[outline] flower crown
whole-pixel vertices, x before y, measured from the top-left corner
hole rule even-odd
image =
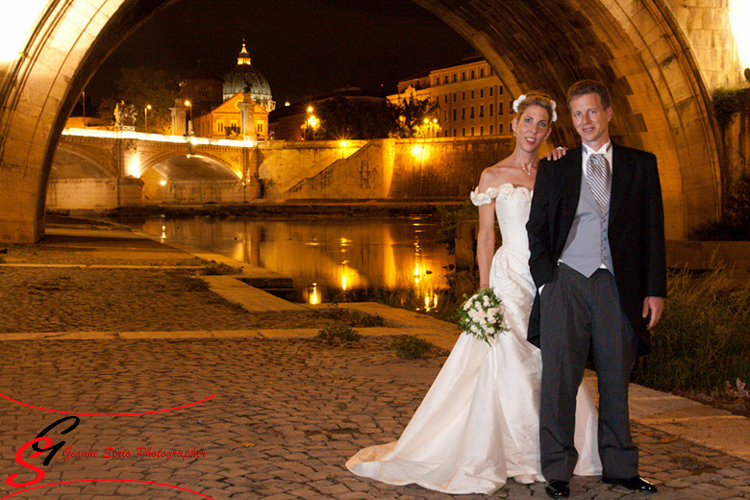
[[[514,113],[518,113],[520,105],[527,99],[527,95],[522,94],[513,102],[512,106]],[[551,117],[551,122],[557,121],[556,104],[555,100],[549,99],[551,106],[552,110]]]

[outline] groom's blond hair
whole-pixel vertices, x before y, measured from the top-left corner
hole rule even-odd
[[[599,95],[603,108],[607,110],[611,105],[610,95],[607,87],[603,83],[593,80],[581,80],[572,85],[568,91],[567,96],[569,107],[572,100],[583,95],[593,93]]]

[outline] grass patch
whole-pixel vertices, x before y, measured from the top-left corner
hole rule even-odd
[[[219,263],[212,261],[202,267],[198,274],[205,275],[231,275],[238,274],[242,272],[241,268],[236,267],[223,263]]]
[[[171,276],[177,286],[183,291],[198,292],[210,291],[209,284],[200,278],[181,274],[173,273]]]
[[[408,359],[418,359],[424,357],[436,348],[432,344],[425,340],[412,335],[397,336],[391,343],[391,347],[395,350],[400,357]]]
[[[370,314],[360,311],[352,309],[333,307],[334,308],[318,310],[319,314],[324,317],[330,319],[343,322],[352,327],[385,327],[385,321],[382,316],[375,314]]]
[[[330,344],[337,344],[350,345],[361,340],[361,335],[349,325],[338,325],[320,329],[316,338]]]
[[[717,269],[697,278],[686,271],[671,273],[668,282],[668,296],[663,317],[651,335],[651,354],[639,359],[634,371],[634,382],[656,389],[675,392],[705,391],[709,393],[726,390],[728,380],[733,386],[737,378],[745,382],[750,381],[750,287],[733,278],[725,270]]]

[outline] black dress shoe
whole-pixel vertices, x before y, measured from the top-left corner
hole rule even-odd
[[[621,486],[630,490],[652,493],[657,493],[657,487],[638,476],[627,478],[614,478],[605,476],[601,480],[605,483]]]
[[[567,498],[570,493],[568,482],[560,480],[553,480],[547,482],[545,486],[545,490],[548,495],[552,498]]]

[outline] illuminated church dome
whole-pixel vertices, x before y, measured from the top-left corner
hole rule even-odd
[[[249,94],[253,100],[264,109],[269,112],[275,110],[275,103],[272,98],[270,86],[264,75],[252,66],[250,57],[243,40],[242,48],[239,54],[237,65],[234,70],[224,77],[223,94],[224,101],[226,101],[238,93],[243,92]]]

